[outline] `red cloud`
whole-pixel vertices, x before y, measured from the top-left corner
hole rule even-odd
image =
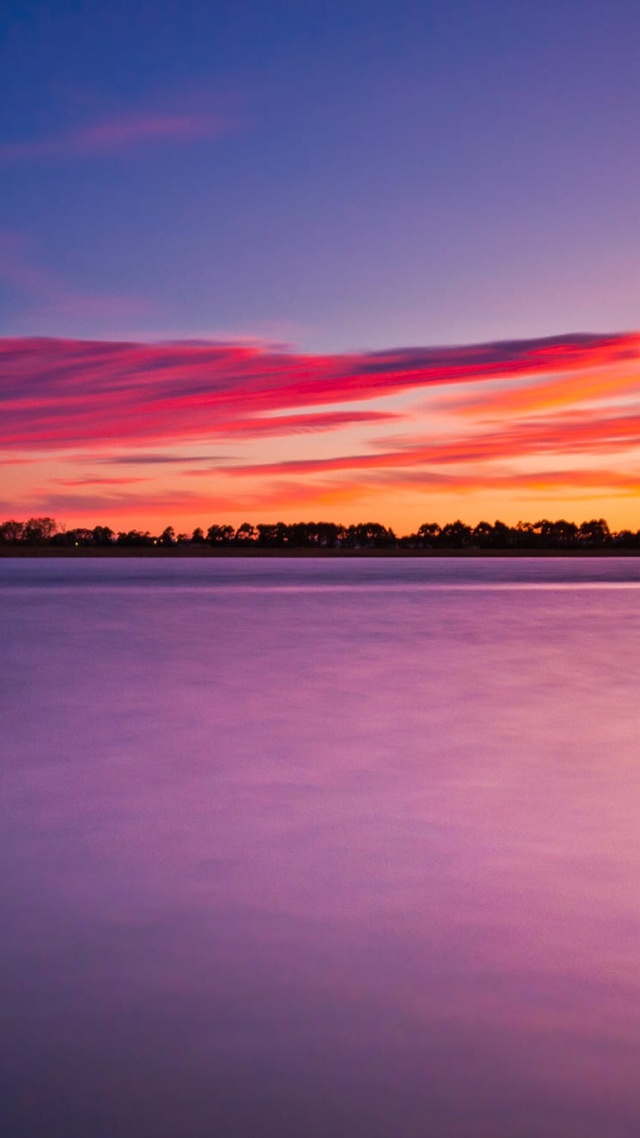
[[[283,475],[325,473],[335,471],[380,470],[393,468],[503,460],[544,453],[616,452],[637,446],[640,438],[640,415],[634,414],[599,419],[582,413],[571,417],[513,424],[499,429],[458,439],[448,439],[443,442],[420,441],[399,443],[397,449],[367,454],[344,455],[328,458],[286,461],[272,464],[247,464],[230,467],[228,472],[237,475]]]
[[[336,412],[289,415],[270,415],[264,418],[252,417],[233,419],[220,428],[217,433],[222,438],[231,438],[239,436],[274,436],[291,435],[323,431],[329,431],[353,424],[379,424],[385,422],[397,421],[403,417],[396,413],[376,411],[361,412],[355,411]]]
[[[399,488],[404,486],[431,491],[463,493],[476,493],[494,489],[516,488],[539,493],[561,489],[565,498],[570,490],[579,496],[586,493],[603,492],[610,496],[636,495],[640,489],[640,474],[618,472],[602,468],[585,470],[578,467],[564,470],[553,470],[492,473],[486,470],[444,475],[431,471],[395,471],[376,475],[375,482],[385,486]]]
[[[53,450],[81,444],[111,445],[124,441],[144,443],[256,434],[271,430],[283,434],[312,429],[328,429],[362,419],[363,412],[350,411],[297,415],[299,408],[360,401],[408,390],[469,381],[523,378],[588,369],[639,357],[640,335],[619,335],[580,335],[462,347],[401,349],[391,352],[332,355],[305,355],[253,346],[216,344],[154,344],[41,339],[0,339],[0,398],[3,404],[0,443],[9,448]],[[463,446],[472,450],[482,443],[466,439]],[[264,413],[284,412],[279,422]],[[371,464],[384,465],[384,456],[376,455]]]
[[[0,160],[7,163],[26,160],[35,160],[62,157],[89,157],[106,155],[149,142],[175,139],[182,141],[221,135],[226,127],[220,117],[210,114],[132,114],[75,130],[52,138],[9,143],[0,147]]]
[[[78,478],[58,479],[56,484],[67,487],[100,486],[123,486],[127,487],[134,484],[138,484],[142,482],[149,481],[149,479],[142,477],[100,478],[98,477],[90,477],[86,478]]]

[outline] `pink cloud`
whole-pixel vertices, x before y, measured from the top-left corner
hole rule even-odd
[[[448,495],[456,498],[483,495],[495,492],[535,500],[543,496],[575,500],[591,500],[595,494],[615,498],[635,499],[640,491],[640,474],[629,474],[598,468],[587,471],[577,468],[531,472],[493,472],[484,468],[477,468],[464,472],[367,468],[351,473],[347,478],[286,478],[283,470],[268,482],[261,481],[240,495],[229,495],[221,501],[230,513],[284,512],[325,509],[335,512],[359,502],[381,499],[387,505],[392,495],[394,502],[401,502],[409,490],[431,495]]]
[[[229,473],[236,475],[262,476],[299,475],[340,471],[381,470],[394,468],[501,461],[548,453],[616,453],[637,446],[640,438],[640,414],[634,414],[600,418],[585,414],[562,418],[510,424],[502,428],[460,438],[449,438],[441,442],[421,441],[398,441],[397,449],[364,454],[342,455],[328,458],[293,460],[270,463],[237,465],[229,468]]]
[[[381,353],[307,354],[251,343],[174,343],[104,342],[23,338],[0,340],[0,441],[8,454],[49,453],[74,448],[76,465],[38,491],[23,491],[30,503],[22,510],[83,518],[158,518],[230,516],[310,510],[328,517],[379,499],[401,503],[410,491],[447,495],[516,495],[517,499],[607,497],[632,501],[640,490],[640,476],[630,465],[640,437],[640,409],[631,402],[640,349],[639,334],[565,336],[549,339],[444,348],[410,348]],[[298,457],[308,452],[298,440],[288,459],[285,440],[310,432],[398,422],[413,424],[414,433],[369,439],[366,451],[346,441],[341,451],[333,438],[330,457]],[[362,407],[362,401],[402,393],[452,390],[456,385],[464,415],[432,424],[406,410],[403,414]],[[248,462],[217,455],[211,439],[257,440],[265,436],[279,437],[277,462]],[[563,382],[573,401],[558,408],[546,397],[524,401],[525,414],[515,413],[513,393],[546,386]],[[169,491],[157,487],[151,467],[169,462],[182,476]],[[484,389],[493,415],[501,410],[495,380],[505,396],[504,413],[488,423],[479,396]],[[121,467],[99,476],[106,463],[129,465],[150,464],[130,479]],[[479,413],[469,425],[466,383],[473,383]],[[611,404],[606,404],[602,376],[615,374]],[[180,459],[179,447],[197,441],[197,454]],[[522,459],[535,459],[542,472],[523,468]],[[589,404],[596,389],[603,398],[597,411]]]
[[[70,487],[97,486],[129,486],[150,480],[148,478],[140,477],[105,478],[95,477],[89,477],[87,478],[76,478],[58,479],[57,484],[61,486]]]
[[[363,412],[353,411],[335,412],[287,415],[270,415],[264,418],[250,417],[233,419],[220,428],[218,433],[220,438],[231,438],[248,435],[252,437],[291,435],[331,431],[347,426],[366,424],[378,424],[389,422],[396,422],[404,417],[398,413],[375,411]]]
[[[69,490],[41,489],[32,493],[21,505],[20,510],[26,514],[55,516],[64,522],[71,516],[80,520],[78,524],[96,524],[95,518],[103,517],[111,525],[115,517],[130,519],[131,524],[139,527],[141,515],[146,519],[164,519],[169,522],[186,513],[208,518],[221,513],[259,508],[260,498],[258,494],[250,493],[239,498],[228,494],[193,492],[178,490],[141,493],[135,490],[128,492],[126,488],[101,491],[88,486],[86,493]],[[16,510],[15,503],[0,501],[0,505],[7,516]],[[151,522],[144,521],[142,528]]]
[[[385,471],[376,473],[375,482],[388,487],[400,488],[409,486],[430,491],[462,493],[475,493],[499,489],[520,489],[538,494],[561,489],[565,498],[569,491],[580,497],[598,492],[616,496],[635,496],[640,490],[640,473],[627,473],[598,468],[587,470],[579,468],[570,468],[563,470],[493,472],[485,469],[477,470],[467,473],[448,473],[444,475],[431,471]],[[371,487],[372,481],[365,484]]]
[[[76,158],[105,156],[155,142],[168,141],[186,142],[200,139],[217,137],[226,132],[227,124],[220,116],[212,114],[146,114],[136,113],[83,127],[49,138],[8,143],[0,146],[0,162],[7,163],[55,158]]]
[[[334,520],[341,520],[340,513],[366,501],[369,511],[373,500],[389,504],[391,494],[395,502],[402,501],[408,490],[457,498],[496,492],[535,502],[541,495],[565,500],[590,501],[596,493],[611,498],[635,500],[640,490],[640,475],[595,468],[588,471],[574,469],[534,472],[492,472],[482,469],[458,473],[423,470],[371,470],[342,478],[315,478],[308,480],[282,477],[248,486],[239,492],[215,489],[191,492],[180,489],[166,491],[141,490],[105,486],[103,492],[88,481],[84,493],[81,486],[60,491],[53,489],[36,492],[20,508],[23,514],[50,514],[66,522],[72,516],[77,524],[95,524],[98,519],[120,528],[132,525],[143,529],[156,524],[157,520],[188,527],[180,518],[191,517],[194,525],[214,520],[241,520],[267,514],[274,519],[280,514],[309,511]],[[0,505],[7,516],[17,513],[15,503],[5,501]]]
[[[352,409],[315,415],[302,410],[314,406],[354,403],[391,394],[473,381],[522,380],[549,374],[573,372],[639,358],[640,335],[581,335],[451,348],[413,348],[381,353],[307,355],[245,344],[158,344],[21,338],[0,340],[0,397],[3,403],[0,442],[7,448],[52,450],[80,445],[113,446],[122,442],[148,444],[159,441],[219,438],[236,434],[249,438],[273,430],[282,435],[346,425],[372,413]],[[585,421],[567,420],[549,437],[547,425],[525,424],[519,437],[517,424],[509,446],[523,445],[526,450],[551,446],[561,438],[579,448],[629,437],[638,425],[624,416],[608,417],[606,435]],[[481,439],[469,438],[446,445],[460,449],[457,462],[503,447],[504,434],[493,432]],[[397,462],[437,461],[438,449],[420,442],[412,457],[398,457]],[[370,456],[371,465],[384,465],[384,455]],[[282,412],[280,423],[264,415]]]

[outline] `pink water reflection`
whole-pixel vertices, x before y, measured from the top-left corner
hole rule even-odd
[[[117,582],[120,563],[111,564],[112,583],[4,589],[1,599],[6,670],[3,874],[5,1008],[6,1135],[94,1135],[318,1137],[328,1134],[458,1138],[634,1138],[640,1130],[638,927],[640,863],[637,685],[640,590],[590,587],[434,589],[395,563],[388,568],[390,588],[357,578],[369,569],[352,564],[353,586],[305,588],[305,564],[285,588],[210,583],[207,588]]]

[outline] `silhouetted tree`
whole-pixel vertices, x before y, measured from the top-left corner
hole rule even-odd
[[[258,534],[257,541],[258,545],[271,548],[275,548],[282,547],[288,544],[288,528],[282,521],[274,524],[259,524],[257,527]]]
[[[14,544],[22,540],[24,528],[24,523],[14,520],[8,520],[0,525],[0,543],[5,544]]]
[[[603,519],[591,519],[593,520],[583,522],[578,529],[578,533],[581,544],[587,547],[597,547],[605,545],[611,540],[611,534],[607,522]]]
[[[499,520],[495,520],[493,527],[492,541],[493,547],[507,547],[513,545],[513,532],[511,528]]]
[[[387,548],[395,545],[396,540],[394,532],[378,523],[371,522],[350,525],[347,530],[345,542],[348,547],[353,549],[374,548]]]
[[[338,548],[343,545],[346,537],[346,528],[340,524],[323,522],[316,525],[317,544],[324,548]]]
[[[256,531],[253,525],[247,522],[243,522],[236,530],[233,539],[235,544],[245,545],[255,541],[256,537]]]
[[[0,524],[0,546],[50,544],[54,547],[97,546],[159,546],[166,549],[178,545],[201,545],[288,549],[308,548],[346,550],[462,549],[539,551],[604,551],[609,550],[640,551],[640,531],[625,530],[612,534],[605,519],[592,519],[579,525],[562,519],[554,521],[544,518],[533,523],[520,521],[512,528],[497,520],[492,524],[483,520],[472,528],[459,520],[441,527],[436,523],[423,523],[416,533],[397,538],[392,529],[375,522],[352,524],[348,528],[331,522],[261,523],[256,527],[246,521],[235,530],[231,525],[212,524],[205,535],[199,526],[190,537],[185,533],[176,534],[172,526],[167,526],[158,537],[135,529],[116,535],[109,526],[79,527],[66,531],[50,517],[39,517],[23,522],[11,519]]]
[[[635,533],[628,530],[624,530],[612,535],[612,543],[618,548],[631,550],[640,549],[640,531]]]
[[[292,547],[297,548],[306,548],[318,545],[317,525],[313,522],[307,523],[300,522],[298,523],[293,523],[287,526],[287,544]]]
[[[118,532],[117,545],[128,547],[148,547],[157,544],[157,540],[147,531],[144,532],[136,530],[132,530],[127,532]]]
[[[92,529],[94,543],[98,546],[109,546],[114,543],[115,535],[112,529],[107,526],[97,526]]]
[[[458,520],[456,522],[447,524],[442,528],[441,535],[441,540],[444,545],[456,548],[464,547],[471,543],[472,535],[471,527]]]
[[[485,521],[481,521],[474,528],[472,532],[473,543],[477,545],[481,548],[491,547],[493,543],[494,531],[493,527]]]
[[[230,544],[234,537],[234,528],[230,525],[217,525],[215,524],[210,526],[207,532],[207,540],[210,545],[226,545]]]
[[[417,532],[418,543],[420,548],[432,548],[438,543],[441,533],[441,527],[436,523],[424,523],[419,528]]]
[[[71,547],[80,546],[84,547],[94,545],[93,531],[83,527],[77,528],[56,533],[51,538],[49,544],[54,547]]]
[[[47,517],[35,517],[28,520],[24,526],[22,538],[26,542],[32,544],[45,544],[52,538],[57,529],[57,524],[54,519]]]

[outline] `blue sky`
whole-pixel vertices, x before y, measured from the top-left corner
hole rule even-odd
[[[5,3],[0,18],[0,397],[5,400],[0,442],[5,450],[0,506],[15,517],[47,512],[70,524],[196,524],[323,517],[346,522],[373,517],[404,532],[428,520],[594,515],[637,530],[640,486],[637,334],[640,293],[640,67],[640,8],[635,0],[365,0],[82,2]],[[223,340],[224,351],[193,345]]]
[[[640,17],[636,3],[539,2],[368,3],[65,3],[8,4],[0,70],[3,247],[11,262],[2,279],[2,332],[105,336],[259,336],[318,350],[381,348],[394,344],[446,343],[635,327],[638,301],[638,53]],[[63,140],[101,125],[172,118],[211,123],[199,133],[158,135],[88,153]],[[59,149],[29,154],[25,145],[57,141]],[[85,297],[85,305],[58,304],[59,293]]]

